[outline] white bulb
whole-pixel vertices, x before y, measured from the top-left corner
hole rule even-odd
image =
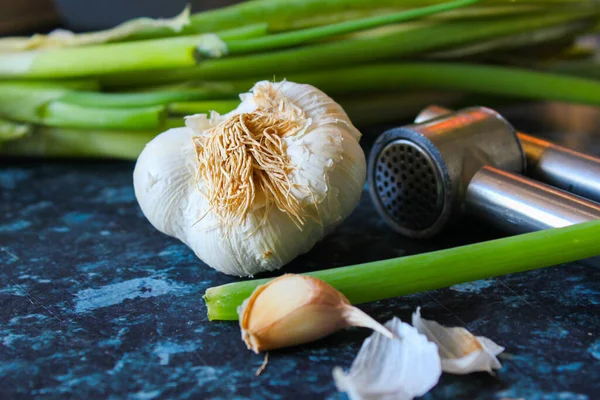
[[[365,182],[366,166],[364,154],[359,144],[360,134],[341,107],[321,91],[311,86],[284,81],[277,83],[263,81],[257,83],[250,92],[240,96],[242,101],[237,109],[225,115],[212,114],[209,118],[204,113],[186,118],[186,127],[168,130],[151,141],[139,156],[134,173],[135,194],[144,214],[157,230],[181,240],[193,250],[197,256],[211,267],[230,275],[247,276],[279,268],[301,254],[306,252],[350,214],[358,202]],[[275,160],[268,152],[254,157],[262,148],[247,144],[260,132],[242,133],[239,122],[250,124],[256,115],[279,122],[267,131],[281,141],[282,155],[272,163],[285,161],[285,174],[254,169],[251,178],[239,178],[226,161],[238,156],[256,166],[260,156],[264,160]],[[248,194],[250,184],[254,187],[252,201],[244,218],[238,219],[245,206],[237,200],[227,200],[243,191]],[[219,147],[226,155],[220,158],[207,146],[222,142],[230,143]],[[273,191],[281,203],[276,203],[273,195],[260,188],[277,186]],[[292,128],[284,134],[277,133],[278,126],[287,126],[288,122]],[[235,138],[228,129],[232,126],[239,131]],[[214,140],[215,134],[221,134],[219,141]],[[261,186],[260,178],[267,182]]]

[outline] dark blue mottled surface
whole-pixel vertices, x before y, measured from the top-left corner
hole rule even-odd
[[[310,345],[271,353],[269,366],[260,378],[253,375],[263,359],[244,348],[236,322],[208,322],[202,295],[207,287],[233,281],[200,263],[184,245],[157,232],[146,222],[136,204],[131,184],[132,162],[36,162],[0,163],[0,398],[115,398],[145,399],[164,398],[345,398],[336,391],[330,373],[334,366],[349,367],[368,331],[355,328]],[[381,322],[397,316],[408,322],[416,306],[423,306],[423,316],[450,325],[462,325],[507,347],[502,357],[503,367],[494,378],[483,373],[460,377],[446,375],[426,399],[595,399],[600,391],[600,269],[574,264],[461,285],[367,305],[362,308]],[[366,195],[355,213],[330,237],[287,267],[286,271],[306,271],[404,255],[496,237],[498,233],[476,223],[465,232],[448,234],[434,242],[412,242],[394,235],[378,220]]]

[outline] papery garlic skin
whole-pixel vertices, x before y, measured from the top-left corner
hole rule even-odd
[[[134,184],[136,196],[144,214],[154,227],[165,234],[178,238],[192,249],[198,257],[210,266],[227,274],[239,276],[251,276],[258,273],[277,269],[311,248],[354,210],[359,201],[366,176],[366,163],[364,154],[359,144],[360,134],[341,107],[321,91],[311,86],[284,81],[277,83],[263,81],[257,83],[250,93],[241,95],[242,102],[237,109],[226,115],[213,114],[209,117],[201,114],[186,118],[186,127],[168,130],[151,141],[139,156],[134,173]],[[258,196],[249,215],[233,229],[222,226],[222,222],[213,211],[205,195],[206,182],[198,181],[198,162],[194,140],[224,121],[242,113],[250,113],[270,103],[283,104],[284,108],[297,110],[296,122],[300,127],[295,134],[284,137],[286,155],[292,168],[288,177],[293,186],[288,195],[294,196],[308,216],[300,230],[290,216],[275,207],[270,208],[268,218],[264,219],[265,204]]]
[[[504,351],[503,347],[498,345],[488,338],[474,335],[464,328],[460,327],[445,327],[434,321],[422,319],[419,307],[412,317],[412,324],[420,333],[426,336],[429,340],[437,345],[439,349],[443,372],[457,374],[466,374],[485,371],[493,375],[493,370],[499,369],[503,367],[496,356]]]
[[[437,384],[442,372],[437,346],[429,341],[414,328],[395,317],[384,325],[396,335],[392,340],[376,332],[366,339],[347,374],[340,367],[336,367],[333,372],[334,380],[339,391],[346,392],[351,400],[410,400],[415,397],[422,396],[430,390]]]

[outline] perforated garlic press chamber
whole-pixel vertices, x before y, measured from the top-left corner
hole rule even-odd
[[[370,154],[368,178],[370,194],[380,215],[395,231],[412,238],[428,238],[434,236],[467,212],[478,216],[510,233],[521,233],[554,227],[560,227],[600,218],[600,204],[518,175],[525,171],[526,156],[515,129],[498,112],[482,107],[472,107],[439,116],[435,119],[386,131],[377,140]]]

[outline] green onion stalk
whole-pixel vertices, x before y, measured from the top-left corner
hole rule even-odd
[[[600,105],[600,81],[531,70],[496,66],[452,63],[402,63],[357,67],[317,73],[291,75],[290,78],[301,82],[306,82],[321,88],[326,92],[337,93],[358,93],[362,91],[420,89],[455,90],[464,92],[512,97],[533,100],[544,100],[561,101],[594,105]]]
[[[161,28],[150,30],[146,29],[133,35],[130,39],[140,39],[162,37],[174,35],[187,35],[197,33],[207,33],[227,30],[238,27],[241,21],[246,24],[268,23],[270,32],[276,32],[300,29],[331,24],[357,18],[387,13],[391,10],[396,11],[440,3],[444,0],[381,0],[374,2],[367,0],[288,0],[284,1],[262,0],[240,2],[230,6],[202,12],[192,15],[189,24],[183,27],[182,32],[175,32],[167,28]],[[525,7],[512,7],[520,9]],[[569,0],[560,3],[568,3]]]
[[[267,21],[272,31],[282,31],[328,24],[379,13],[387,13],[391,10],[399,10],[439,4],[445,0],[380,0],[376,2],[368,0],[255,0],[192,15],[190,24],[186,32],[210,32],[233,28],[238,21],[244,21],[248,23]],[[592,1],[562,0],[544,1],[542,6],[538,0],[521,0],[517,2],[510,0],[487,0],[479,7],[462,12],[457,15],[477,18],[488,15],[511,15],[517,13],[545,10],[555,7],[574,7],[584,5],[593,5]],[[445,18],[458,16],[452,14]],[[499,12],[499,8],[505,10]]]
[[[241,91],[246,90],[250,87],[246,84],[240,85],[230,84],[216,85],[209,88],[191,88],[179,90],[171,90],[129,93],[109,93],[93,92],[71,91],[65,94],[58,99],[62,102],[82,106],[98,108],[132,108],[171,104],[175,102],[182,102],[203,101],[208,103],[215,100],[235,99]],[[0,82],[0,91],[3,85]]]
[[[230,40],[224,39],[226,53],[232,55],[261,52],[296,46],[316,40],[322,40],[331,37],[398,23],[409,21],[431,15],[475,4],[481,0],[458,0],[452,2],[437,4],[395,13],[347,21],[336,24],[327,25],[318,27],[248,39],[234,39]],[[210,52],[202,54],[210,56]]]
[[[288,79],[299,82],[308,83],[320,88],[335,98],[365,93],[414,91],[418,90],[463,92],[535,100],[551,100],[600,105],[600,83],[596,80],[516,68],[484,65],[430,62],[426,63],[400,63],[360,66],[300,74],[287,75]],[[168,114],[204,113],[214,109],[219,112],[229,112],[238,103],[233,92],[208,92],[204,89],[193,89],[136,93],[107,93],[79,92],[68,89],[32,85],[23,88],[17,84],[0,84],[0,94],[5,92],[7,96],[0,96],[0,115],[13,120],[60,127],[106,129],[161,129]],[[249,80],[230,82],[232,88],[249,88],[253,80],[268,79],[265,75]],[[212,96],[216,100],[204,100]]]
[[[511,51],[517,51],[519,55],[526,52],[528,57],[543,58],[544,54],[538,54],[544,51],[550,51],[554,57],[557,53],[563,58],[567,55],[560,53],[561,46],[569,48],[577,37],[590,29],[590,21],[582,20],[576,20],[537,29],[534,34],[526,32],[508,35],[462,46],[455,47],[448,50],[435,51],[423,57],[432,60],[449,60],[464,59],[468,57],[474,57],[492,59],[501,58],[505,54],[511,55]],[[529,65],[533,64],[530,59]]]
[[[275,0],[259,0],[250,2],[244,2],[233,6],[196,14],[191,17],[191,24],[194,29],[213,31],[232,28],[237,21],[245,21],[249,24],[267,20],[270,25],[274,25],[276,30],[282,30],[295,20],[304,20],[306,24],[313,25],[315,22],[308,22],[316,15],[338,15],[350,10],[367,12],[375,8],[386,9],[410,8],[440,3],[443,1],[401,0],[381,0],[375,3],[371,1],[359,0],[293,0],[287,1]]]
[[[168,105],[168,110],[171,114],[178,115],[188,115],[206,113],[209,111],[214,111],[218,113],[223,114],[230,112],[238,106],[240,102],[239,100],[223,100],[219,101],[210,101],[188,102],[175,102]]]
[[[253,38],[224,40],[227,55],[235,55],[261,52],[291,47],[317,40],[323,40],[331,36],[341,35],[388,25],[409,21],[431,15],[447,15],[448,11],[472,5],[477,2],[472,0],[461,0],[453,2],[443,3],[396,13],[348,21],[341,23],[301,30]],[[568,20],[561,24],[541,28],[537,29],[534,35],[529,32],[521,33],[502,37],[456,50],[451,50],[449,54],[441,53],[445,57],[453,57],[473,54],[500,49],[515,48],[542,43],[559,39],[574,37],[590,29],[594,22],[579,19],[575,21]],[[210,56],[210,49],[205,55]]]
[[[586,59],[582,60],[574,60],[570,61],[562,62],[556,65],[549,67],[551,71],[558,73],[577,76],[583,77],[591,79],[600,80],[600,62],[595,59]]]
[[[446,287],[456,284],[557,265],[600,255],[598,240],[600,236],[600,220],[566,227],[547,230],[422,254],[308,273],[308,275],[325,281],[341,292],[354,304],[370,302],[430,290]],[[233,283],[210,288],[206,292],[204,298],[206,302],[209,320],[238,320],[237,308],[259,286],[266,283],[271,279],[260,279]]]
[[[203,60],[196,66],[185,68],[173,68],[133,73],[108,74],[100,77],[102,87],[114,89],[129,87],[155,85],[194,80],[230,80],[265,75],[278,79],[284,78],[289,73],[313,71],[415,57],[435,51],[506,36],[529,33],[534,34],[537,30],[554,26],[562,26],[566,23],[576,23],[589,28],[594,22],[598,15],[581,14],[580,12],[567,12],[560,14],[553,14],[530,17],[455,22],[438,24],[425,21],[419,21],[386,27],[383,31],[360,33],[339,40],[310,44],[285,50]]]
[[[452,2],[404,11],[399,13],[349,21],[332,25],[267,36],[266,40],[248,41],[248,38],[265,35],[267,31],[267,24],[261,24],[248,28],[240,28],[214,34],[207,34],[149,40],[87,46],[44,51],[33,51],[0,55],[0,77],[22,77],[33,78],[72,77],[121,72],[192,66],[196,64],[195,54],[197,50],[203,55],[220,57],[224,54],[233,54],[263,51],[302,44],[309,41],[395,23],[407,21],[473,4],[481,0],[457,0]]]
[[[21,138],[31,133],[31,126],[27,124],[16,123],[11,121],[5,120],[0,118],[0,147],[3,142],[9,141]]]
[[[78,47],[52,49],[43,51],[36,50],[13,53],[0,53],[0,78],[6,79],[23,78],[45,79],[60,78],[72,78],[119,72],[150,70],[162,68],[191,67],[196,64],[195,50],[198,45],[204,48],[214,47],[217,52],[222,39],[240,38],[264,35],[267,31],[267,24],[257,24],[214,34],[205,34],[138,41],[101,44]]]
[[[103,158],[135,160],[148,142],[156,135],[156,131],[139,131],[135,132],[124,131],[85,130],[62,128],[56,128],[28,125],[27,131],[21,139],[3,142],[0,136],[0,153],[13,157],[40,157],[63,158]],[[0,121],[0,133],[2,130],[2,125]]]
[[[205,109],[201,112],[209,112],[213,103],[226,99],[236,99],[242,87],[246,90],[251,86],[236,84],[218,84],[206,86],[202,88],[190,88],[178,90],[166,90],[150,92],[126,93],[106,93],[71,89],[71,85],[62,86],[56,83],[14,82],[4,83],[0,81],[0,116],[16,121],[55,127],[134,130],[161,129],[169,112],[168,105],[176,102],[204,101]],[[230,100],[227,104],[233,104]]]
[[[491,100],[502,99],[552,100],[594,105],[600,105],[600,82],[596,80],[509,67],[452,63],[396,63],[353,67],[336,70],[290,75],[290,79],[319,87],[339,101],[355,124],[362,125],[379,122],[386,122],[409,116],[430,103],[440,103],[449,106],[464,102],[464,93],[486,96],[492,96]],[[194,88],[179,92],[107,93],[79,92],[54,86],[30,85],[19,90],[12,88],[12,101],[0,101],[0,115],[9,115],[15,120],[48,127],[65,128],[71,135],[74,127],[84,138],[89,130],[98,138],[110,131],[119,131],[118,135],[108,135],[107,141],[114,144],[114,139],[121,137],[124,142],[131,139],[135,143],[141,143],[140,136],[146,141],[169,127],[182,126],[184,115],[216,111],[224,114],[234,109],[240,102],[235,99],[188,101],[168,101],[193,98]],[[38,129],[27,141],[23,139],[15,141],[13,149],[20,145],[18,152],[6,146],[1,150],[4,154],[19,155],[44,155],[44,149],[49,149],[47,155],[56,155],[55,145],[37,147],[34,142],[50,132],[57,136],[60,129],[44,131]],[[89,143],[84,139],[71,143],[63,156],[89,156]],[[249,87],[251,81],[236,81],[222,84],[232,87]],[[126,153],[129,158],[136,158],[146,142],[137,147]],[[95,156],[111,157],[109,147]],[[134,107],[117,107],[128,99]],[[114,157],[124,157],[123,153],[117,150]],[[51,143],[62,143],[51,135]],[[151,104],[155,101],[161,104],[140,107],[144,104]],[[148,133],[136,137],[136,131]],[[74,150],[81,145],[80,153]],[[202,98],[206,93],[200,92]]]

